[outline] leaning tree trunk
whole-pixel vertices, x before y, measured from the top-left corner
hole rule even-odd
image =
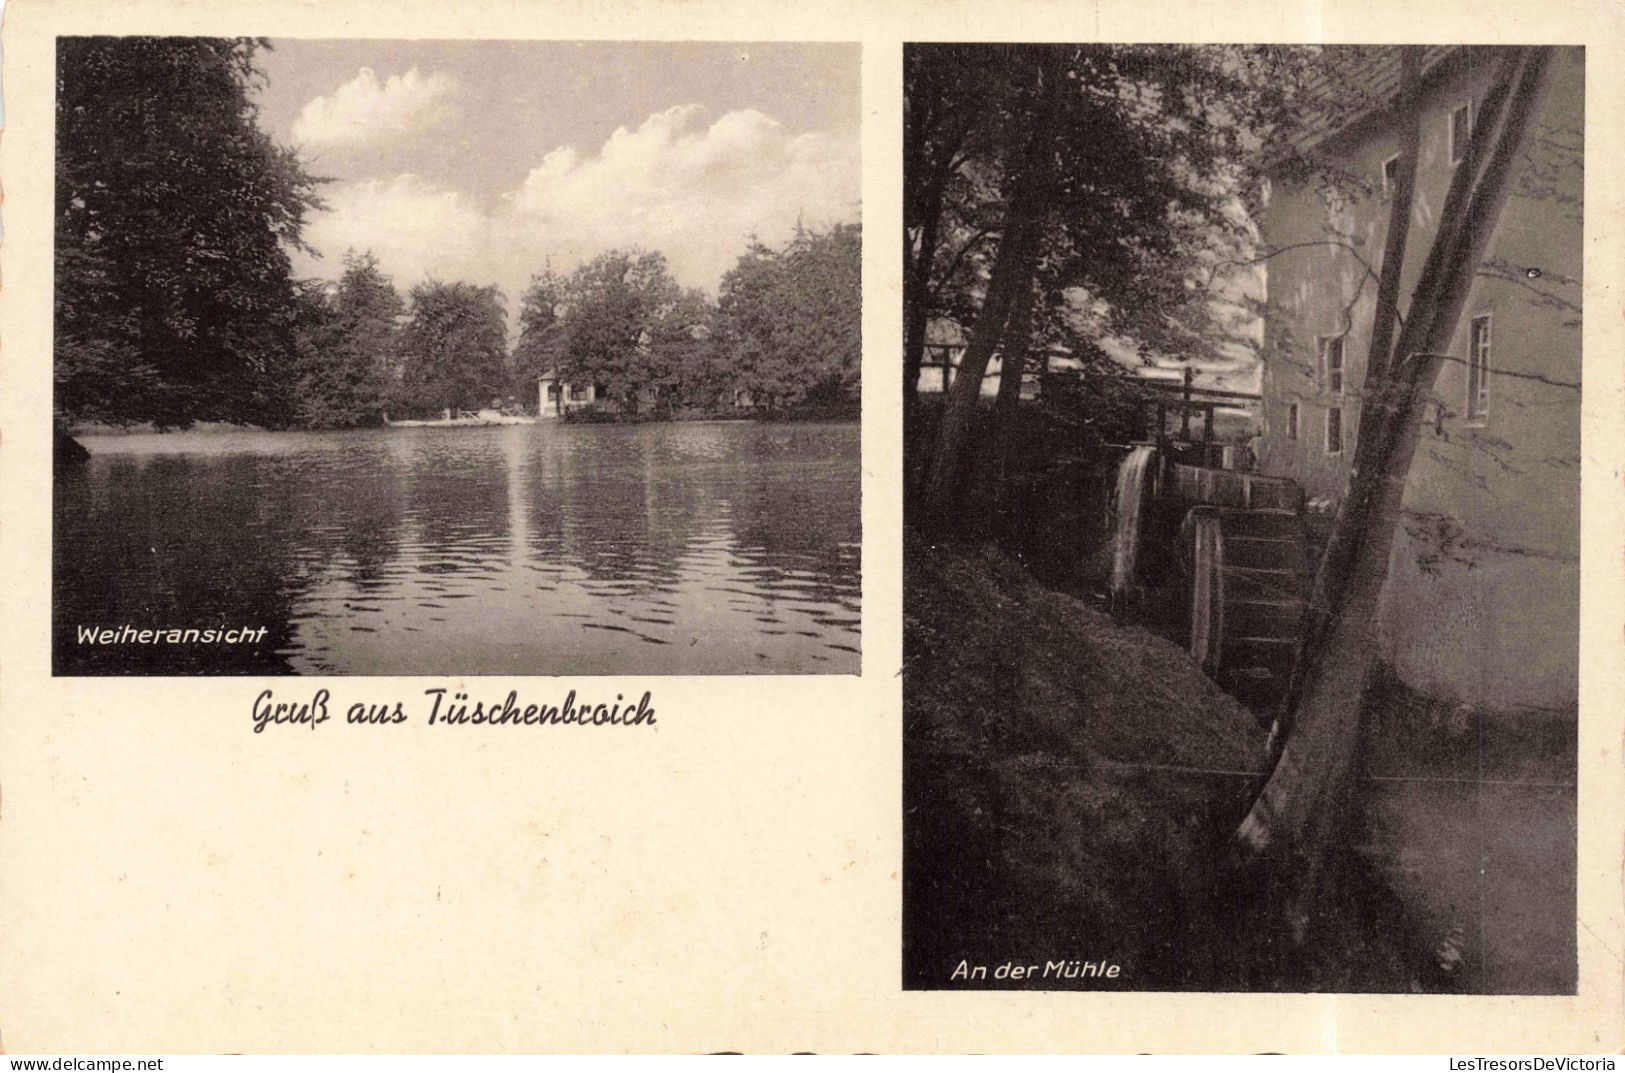
[[[1061,65],[1044,60],[1037,62],[1034,108],[1028,119],[1028,136],[1011,164],[1002,237],[994,257],[986,292],[947,399],[926,476],[921,503],[927,527],[942,529],[952,516],[959,498],[964,454],[977,412],[982,382],[989,360],[1003,340],[1016,298],[1031,286],[1055,189],[1054,127],[1065,85]]]
[[[1003,541],[1011,536],[1004,526],[1004,516],[1009,505],[1007,490],[1011,469],[1011,461],[1019,431],[1021,390],[1024,380],[1030,343],[1035,288],[1029,284],[1015,299],[1003,341],[999,387],[994,408],[994,439],[985,480],[991,491],[994,519]]]
[[[952,168],[952,152],[939,152],[928,166],[932,173],[928,176],[906,176],[905,181],[923,183],[923,190],[917,206],[919,219],[913,222],[919,229],[918,248],[911,248],[907,227],[904,233],[904,304],[905,326],[904,351],[904,412],[911,411],[915,403],[924,355],[930,311],[931,274],[941,240],[940,233],[944,199]]]
[[[1401,54],[1401,82],[1392,111],[1402,131],[1398,171],[1385,245],[1364,384],[1361,391],[1362,408],[1351,471],[1355,475],[1381,468],[1372,453],[1383,440],[1383,426],[1392,411],[1381,391],[1391,375],[1390,360],[1394,344],[1393,328],[1399,317],[1398,298],[1409,231],[1420,142],[1421,104],[1416,95],[1420,72],[1418,47],[1406,47]],[[1342,595],[1344,579],[1363,528],[1352,515],[1338,518],[1316,575],[1292,675],[1277,715],[1271,745],[1280,745],[1291,728],[1301,696],[1304,677],[1321,647]],[[1457,183],[1450,196],[1463,195],[1449,205],[1436,236],[1435,249],[1449,246],[1448,228],[1466,209],[1465,195]],[[1469,174],[1464,167],[1456,178]]]
[[[1383,380],[1388,376],[1395,328],[1399,321],[1398,299],[1411,220],[1421,136],[1421,105],[1417,97],[1424,46],[1404,46],[1401,50],[1401,73],[1395,111],[1404,117],[1396,178],[1384,251],[1366,367],[1368,380]]]
[[[1026,183],[1018,183],[982,306],[948,394],[926,480],[923,503],[927,524],[937,528],[953,514],[961,492],[961,474],[964,455],[979,403],[982,382],[992,355],[1002,342],[1016,297],[1032,280],[1045,213]]]
[[[1287,892],[1286,915],[1301,939],[1338,823],[1348,814],[1365,684],[1374,661],[1373,630],[1401,512],[1406,481],[1420,436],[1423,410],[1509,191],[1512,166],[1525,149],[1549,64],[1549,49],[1520,49],[1507,63],[1505,75],[1485,103],[1482,121],[1456,174],[1441,217],[1440,230],[1427,259],[1397,344],[1375,384],[1369,376],[1363,394],[1355,471],[1318,576],[1306,643],[1288,702],[1297,713],[1268,781],[1235,836],[1232,847],[1239,862],[1254,862],[1267,856],[1282,872]]]

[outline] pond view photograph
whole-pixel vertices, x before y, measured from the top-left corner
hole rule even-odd
[[[857,674],[861,668],[859,46],[828,44],[323,41],[162,37],[62,37],[57,46],[54,380],[53,673],[58,675],[435,674]]]

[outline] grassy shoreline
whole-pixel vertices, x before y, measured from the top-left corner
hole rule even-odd
[[[189,434],[222,434],[276,432],[334,432],[375,430],[390,427],[382,424],[335,427],[293,426],[282,428],[221,422],[198,422],[186,427],[159,428],[150,423],[112,425],[93,422],[74,422],[60,426],[67,435],[77,437]],[[554,422],[561,424],[653,424],[742,423],[768,424],[785,423],[857,423],[861,418],[856,412],[796,413],[735,415],[731,414],[694,414],[670,416],[637,416],[605,415],[585,419],[574,416],[539,420],[535,423]],[[486,427],[470,425],[449,427]]]
[[[904,979],[910,989],[1007,987],[1048,989],[1398,991],[1414,989],[1423,953],[1395,899],[1352,857],[1338,862],[1327,910],[1306,945],[1294,946],[1259,912],[1261,891],[1222,866],[1227,840],[1263,778],[1265,732],[1255,717],[1211,682],[1177,645],[1037,583],[1014,561],[991,549],[932,545],[911,537],[905,546],[905,800]],[[1062,958],[1110,961],[1121,966],[1120,977],[994,983],[953,979],[956,965],[1041,964]]]

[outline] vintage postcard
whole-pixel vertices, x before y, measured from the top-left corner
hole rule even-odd
[[[737,1052],[1594,1053],[1625,1047],[1625,811],[1621,317],[1625,23],[1579,0],[1518,7],[1298,1],[846,3],[277,0],[12,0],[4,12],[0,608],[0,1045],[9,1054]]]

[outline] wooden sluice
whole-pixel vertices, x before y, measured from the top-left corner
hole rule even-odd
[[[1180,639],[1219,685],[1264,716],[1282,695],[1290,678],[1313,577],[1313,555],[1302,488],[1291,480],[1236,469],[1237,446],[1217,440],[1218,412],[1260,403],[1257,393],[1197,387],[1192,367],[1177,381],[1144,379],[1131,390],[1146,419],[1144,441],[1129,445],[1116,474],[1109,598],[1115,614],[1155,625]],[[926,344],[921,383],[944,393],[951,387],[962,344]],[[1051,372],[1056,353],[1041,351],[1023,377],[1039,395],[1052,377],[1076,376],[1074,372]]]
[[[1192,656],[1225,689],[1262,715],[1272,710],[1290,680],[1313,579],[1313,554],[1302,489],[1292,480],[1225,468],[1225,455],[1213,441],[1214,410],[1256,395],[1194,389],[1188,375],[1182,384],[1150,388],[1143,401],[1152,420],[1151,442],[1131,447],[1119,473],[1112,601],[1121,614],[1180,603],[1184,622],[1180,633]],[[1167,428],[1170,409],[1182,413],[1177,437]],[[1200,432],[1193,432],[1191,414],[1203,415]]]

